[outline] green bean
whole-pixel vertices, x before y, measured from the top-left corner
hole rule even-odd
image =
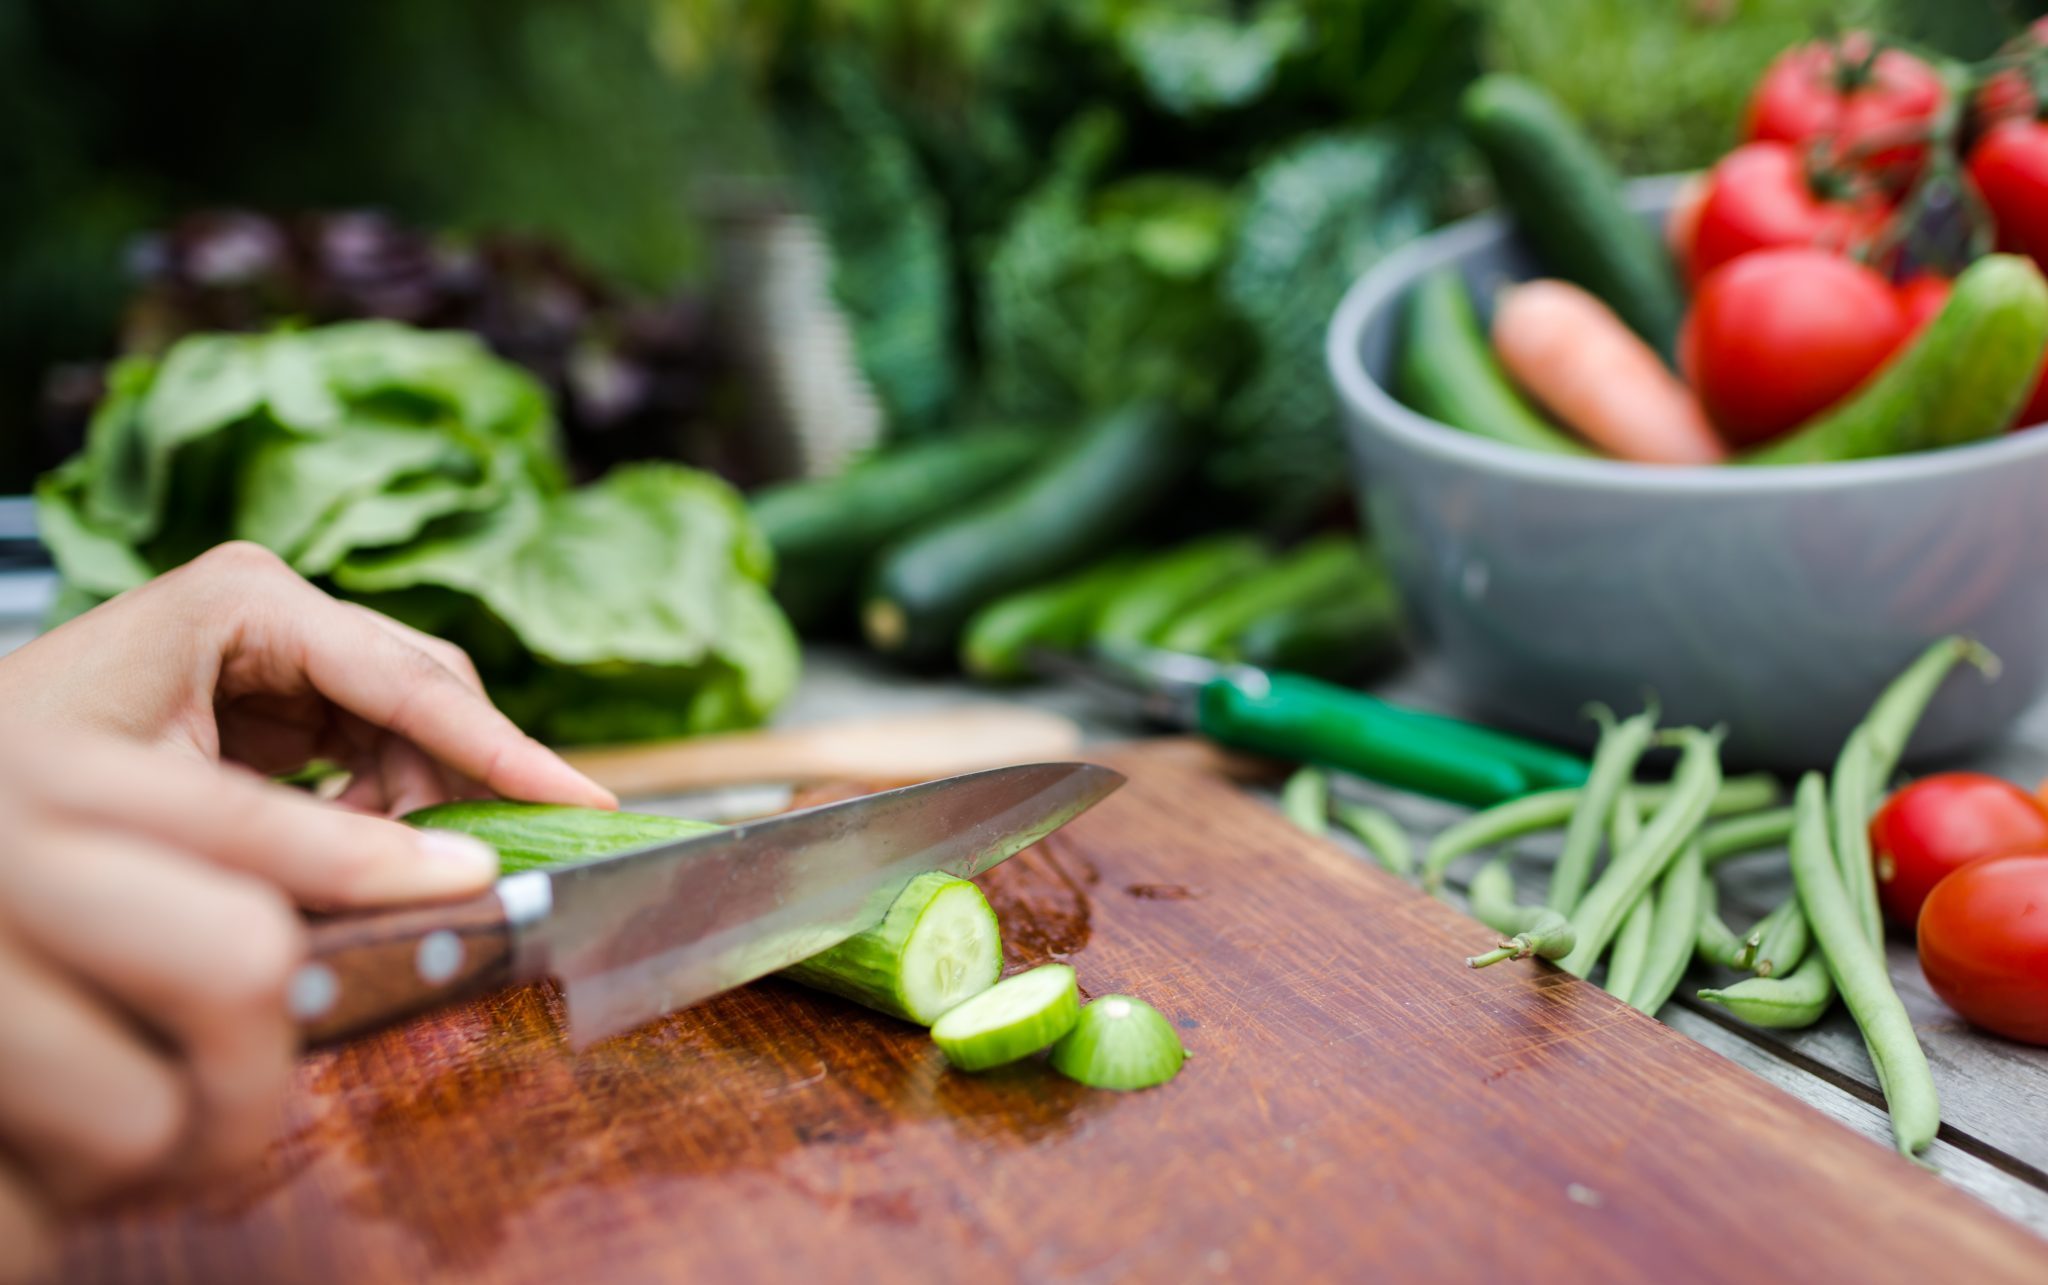
[[[1467,889],[1468,903],[1472,916],[1504,937],[1522,931],[1524,924],[1523,907],[1516,902],[1508,858],[1504,855],[1489,862],[1475,875]]]
[[[1645,827],[1639,839],[1622,852],[1617,853],[1584,898],[1572,918],[1578,941],[1561,965],[1578,976],[1586,976],[1619,927],[1622,919],[1660,876],[1698,828],[1721,781],[1718,753],[1722,733],[1683,729],[1675,735],[1684,748],[1673,779],[1670,797]]]
[[[1698,902],[1699,912],[1696,933],[1696,949],[1701,958],[1710,963],[1731,968],[1739,967],[1734,960],[1743,943],[1720,917],[1718,909],[1718,889],[1710,872],[1703,871]]]
[[[1881,790],[1896,770],[1905,748],[1924,711],[1955,664],[1966,660],[1988,676],[1995,676],[1999,664],[1995,655],[1976,641],[1952,635],[1933,644],[1883,691],[1866,717],[1865,726],[1869,729],[1872,760],[1871,781]]]
[[[1794,970],[1806,955],[1810,942],[1809,925],[1803,908],[1796,898],[1787,903],[1789,909],[1770,923],[1760,935],[1759,943],[1754,953],[1754,969],[1759,977],[1783,976]]]
[[[1494,963],[1536,955],[1548,959],[1557,959],[1571,950],[1575,936],[1568,920],[1545,907],[1519,905],[1516,900],[1505,854],[1484,866],[1467,889],[1473,915],[1503,936],[1495,950],[1466,959],[1469,967],[1482,968]]]
[[[1829,838],[1827,789],[1820,775],[1811,772],[1801,781],[1796,798],[1798,819],[1791,846],[1791,866],[1800,898],[1830,973],[1863,1034],[1890,1111],[1895,1140],[1901,1152],[1910,1156],[1928,1147],[1939,1127],[1939,1105],[1931,1073],[1907,1012],[1893,989],[1881,949],[1864,931],[1856,907],[1852,904]]]
[[[1414,847],[1412,839],[1396,818],[1382,808],[1340,799],[1332,802],[1331,809],[1337,822],[1357,838],[1380,865],[1392,874],[1404,878],[1411,874],[1414,864]]]
[[[1618,806],[1634,777],[1636,766],[1656,731],[1656,713],[1653,708],[1617,724],[1606,709],[1595,710],[1603,728],[1580,802],[1570,818],[1562,850],[1553,871],[1546,904],[1561,915],[1570,916],[1590,881],[1602,836],[1610,817],[1629,811]]]
[[[1756,922],[1744,936],[1734,965],[1741,969],[1753,971],[1765,936],[1770,933],[1789,915],[1801,914],[1796,894],[1786,898]]]
[[[1867,939],[1881,947],[1883,939],[1882,915],[1878,899],[1868,827],[1879,800],[1873,774],[1877,758],[1871,747],[1871,724],[1867,722],[1852,731],[1837,759],[1829,793],[1834,848],[1845,888]]]
[[[1656,892],[1652,890],[1643,895],[1628,912],[1615,936],[1602,989],[1626,1002],[1640,983],[1650,948],[1656,913]]]
[[[1328,814],[1329,782],[1328,774],[1322,769],[1312,765],[1301,768],[1290,777],[1281,789],[1280,806],[1284,815],[1299,828],[1313,835],[1327,835],[1329,828]]]
[[[1703,827],[1701,837],[1703,860],[1710,865],[1732,857],[1783,845],[1789,839],[1793,826],[1793,808],[1781,807],[1752,813]]]
[[[1438,892],[1450,865],[1463,856],[1518,838],[1567,825],[1582,797],[1582,789],[1572,788],[1532,793],[1468,816],[1441,831],[1429,844],[1421,867],[1424,887]],[[1737,816],[1772,806],[1780,796],[1778,782],[1769,775],[1757,774],[1727,779],[1716,792],[1706,814],[1711,817]],[[1668,784],[1634,786],[1632,794],[1645,813],[1657,811],[1669,801],[1672,791]]]
[[[1658,885],[1649,951],[1638,980],[1627,1001],[1641,1011],[1654,1016],[1676,991],[1692,958],[1697,940],[1701,887],[1706,867],[1698,840],[1688,843]]]
[[[1752,977],[1725,988],[1698,990],[1697,998],[1719,1005],[1750,1025],[1776,1029],[1802,1029],[1816,1024],[1835,1000],[1835,990],[1824,956],[1812,952],[1788,976],[1764,978]]]

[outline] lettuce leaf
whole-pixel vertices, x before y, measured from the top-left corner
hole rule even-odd
[[[462,334],[421,332],[386,323],[357,323],[295,333],[197,336],[174,347],[161,362],[127,361],[117,369],[84,451],[38,484],[40,527],[64,578],[63,609],[72,615],[232,538],[260,542],[304,574],[470,647],[488,684],[530,731],[562,740],[613,740],[711,730],[759,722],[787,696],[797,678],[798,646],[768,591],[773,556],[738,495],[715,477],[670,464],[622,468],[584,489],[568,490],[545,396],[531,378]]]

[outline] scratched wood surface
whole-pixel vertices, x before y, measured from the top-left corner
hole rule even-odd
[[[259,1170],[220,1190],[129,1209],[79,1229],[59,1274],[74,1281],[652,1280],[1271,1279],[1566,1279],[1578,1281],[1955,1278],[1983,1282],[2048,1280],[2048,1244],[1703,1047],[1572,979],[1525,963],[1475,973],[1461,965],[1478,929],[1458,913],[1293,830],[1268,808],[1212,777],[1135,754],[1118,757],[1132,784],[1065,831],[985,877],[1015,965],[1068,959],[1091,994],[1125,989],[1147,996],[1181,1027],[1193,1059],[1172,1085],[1135,1096],[1088,1091],[1033,1064],[977,1078],[950,1072],[920,1031],[782,984],[763,983],[572,1056],[552,991],[530,987],[307,1059],[283,1136]]]

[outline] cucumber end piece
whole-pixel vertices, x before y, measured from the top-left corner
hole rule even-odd
[[[1054,1045],[1050,1060],[1057,1071],[1089,1087],[1132,1092],[1166,1083],[1177,1075],[1187,1055],[1172,1024],[1152,1006],[1132,996],[1112,995],[1095,1000],[1082,1010],[1071,1032]]]
[[[1069,965],[1044,965],[999,982],[941,1015],[932,1025],[931,1036],[954,1066],[965,1071],[979,1071],[1014,1062],[1053,1044],[1073,1028],[1081,1012],[1074,970]]]

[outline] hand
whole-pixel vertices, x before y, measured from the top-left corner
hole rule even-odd
[[[320,592],[260,546],[236,542],[223,546],[54,630],[0,661],[0,708],[24,723],[106,732],[275,775],[326,757],[353,773],[340,802],[355,809],[397,814],[451,798],[490,793],[522,800],[614,808],[617,800],[515,727],[491,705],[468,657],[457,647]]]
[[[17,1280],[36,1268],[61,1213],[146,1180],[208,1173],[250,1159],[270,1136],[297,1049],[284,1001],[288,979],[304,952],[303,929],[291,901],[341,907],[474,893],[495,875],[496,855],[467,836],[414,830],[196,759],[109,736],[14,723],[0,732],[0,989],[7,1011],[0,1023],[0,1279]]]

